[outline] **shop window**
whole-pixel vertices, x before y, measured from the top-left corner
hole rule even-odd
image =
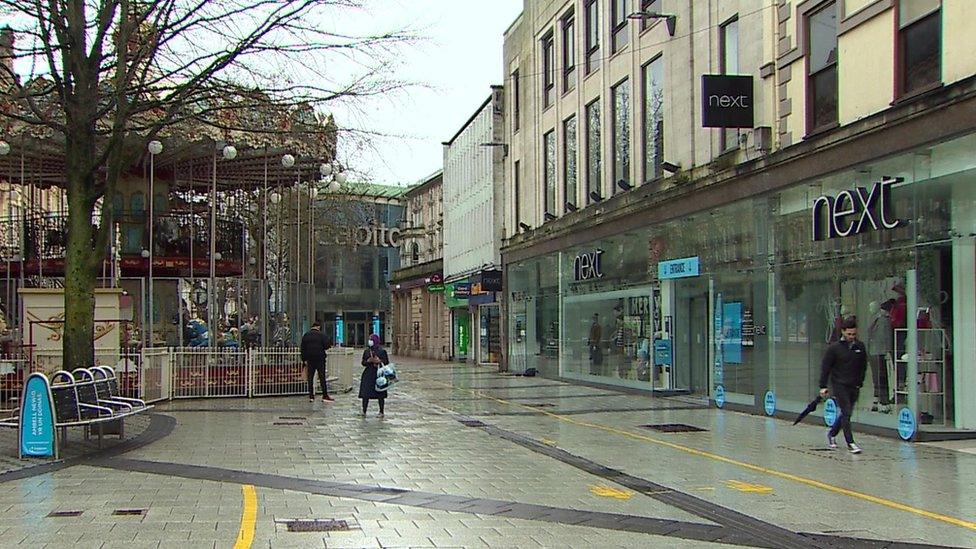
[[[807,17],[808,51],[807,64],[808,68],[807,89],[808,104],[807,111],[807,122],[808,134],[829,128],[837,124],[838,120],[837,26],[836,7],[835,3],[830,3]]]
[[[574,116],[564,121],[563,126],[564,167],[563,180],[564,211],[568,212],[576,209],[578,192],[577,147],[577,118]]]
[[[629,41],[629,32],[627,15],[629,15],[628,6],[629,0],[611,0],[612,39],[612,52],[615,53],[621,50]]]
[[[614,192],[627,189],[630,185],[630,83],[628,78],[612,88],[613,108],[612,118],[613,128],[612,127],[614,157],[613,170]]]
[[[941,0],[900,0],[899,5],[899,33],[898,37],[899,67],[899,95],[904,96],[919,92],[941,83]]]
[[[599,4],[598,0],[588,0],[585,5],[586,13],[585,19],[586,23],[586,67],[585,65],[586,75],[597,69],[599,62],[599,53],[600,45]]]
[[[563,92],[568,92],[575,88],[576,82],[576,58],[575,19],[572,11],[563,18],[562,27]]]
[[[664,90],[663,57],[659,56],[642,67],[643,120],[642,125],[643,146],[644,181],[651,181],[661,177],[664,154]]]
[[[721,74],[734,75],[739,73],[739,50],[738,21],[737,16],[720,26],[720,66]],[[736,129],[731,129],[722,128],[721,132],[722,148],[723,152],[740,147],[738,137],[740,132]]]
[[[545,209],[544,213],[545,217],[553,216],[557,212],[556,205],[556,155],[555,132],[551,131],[544,135],[543,151],[544,171],[544,205]]]
[[[585,110],[586,118],[586,147],[587,169],[587,204],[602,200],[602,173],[601,150],[601,123],[600,104],[598,99],[587,106]]]
[[[554,90],[554,52],[553,35],[551,31],[542,39],[541,45],[542,49],[543,71],[542,77],[543,103],[544,108],[551,106],[553,102]]]

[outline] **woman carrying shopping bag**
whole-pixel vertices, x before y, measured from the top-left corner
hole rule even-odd
[[[362,401],[362,417],[366,416],[369,400],[374,399],[379,400],[379,416],[384,417],[386,392],[376,390],[377,372],[380,366],[389,364],[389,358],[386,350],[382,348],[379,336],[375,334],[371,334],[362,358],[362,365],[364,369],[361,376],[360,387],[358,396]]]

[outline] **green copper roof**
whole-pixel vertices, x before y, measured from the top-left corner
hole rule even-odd
[[[342,192],[347,194],[383,198],[399,198],[411,188],[409,186],[395,185],[388,185],[348,181],[343,187]]]

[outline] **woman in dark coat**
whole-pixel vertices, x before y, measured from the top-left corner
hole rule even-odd
[[[378,367],[389,364],[388,352],[380,346],[380,337],[371,333],[368,343],[368,347],[364,351],[361,363],[364,368],[361,378],[359,393],[359,397],[362,401],[362,416],[365,417],[370,399],[375,399],[379,401],[379,416],[384,416],[384,408],[386,395],[386,391],[377,391],[375,387]]]

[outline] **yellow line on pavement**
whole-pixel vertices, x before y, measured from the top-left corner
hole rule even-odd
[[[253,542],[256,522],[257,506],[257,500],[256,491],[253,485],[244,485],[242,488],[244,505],[239,533],[233,549],[249,549]]]
[[[905,504],[796,475],[737,460],[709,452],[613,427],[578,420],[555,413],[493,397],[474,389],[458,388],[450,384],[431,380],[432,383],[465,391],[480,397],[511,406],[524,408],[570,424],[596,429],[634,439],[655,444],[693,455],[736,466],[752,471],[779,478],[879,505],[945,523],[976,531],[976,522],[966,520],[918,508]]]

